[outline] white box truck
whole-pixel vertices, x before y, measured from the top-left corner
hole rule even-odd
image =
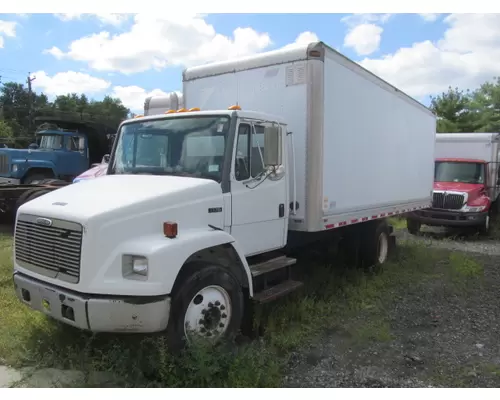
[[[62,188],[23,205],[17,213],[14,256],[14,284],[20,301],[65,323],[94,332],[165,332],[172,350],[180,347],[195,334],[216,340],[236,333],[254,302],[268,302],[298,288],[301,284],[290,277],[290,268],[296,261],[289,252],[313,242],[347,236],[361,246],[361,258],[365,265],[380,265],[386,261],[392,230],[385,217],[430,207],[433,181],[435,117],[426,107],[320,42],[185,70],[183,94],[188,110],[182,109],[122,122],[112,152],[107,175]]]
[[[446,133],[436,135],[434,194],[431,208],[410,213],[407,218],[407,226],[410,233],[415,234],[419,232],[422,225],[462,228],[476,228],[481,234],[489,234],[490,224],[491,213],[499,210],[500,180],[499,160],[500,146],[500,133]]]

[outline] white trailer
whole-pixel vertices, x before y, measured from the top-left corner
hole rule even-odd
[[[21,301],[73,326],[94,331],[121,331],[150,332],[166,330],[170,346],[176,348],[193,334],[219,339],[237,332],[251,302],[267,302],[298,288],[302,284],[290,278],[290,268],[296,261],[288,251],[315,241],[343,238],[361,247],[361,259],[366,267],[385,263],[392,231],[385,217],[431,206],[436,118],[427,108],[320,42],[306,45],[186,70],[183,74],[185,107],[192,109],[127,120],[120,126],[106,176],[62,188],[23,205],[17,213],[14,260],[16,291]],[[29,249],[40,249],[42,256],[36,257]]]
[[[457,227],[474,227],[484,234],[488,234],[490,229],[490,218],[492,212],[498,212],[500,205],[500,171],[499,167],[500,155],[500,133],[444,133],[436,135],[435,166],[435,176],[433,200],[432,207],[427,210],[420,210],[409,214],[407,218],[408,230],[414,234],[418,233],[422,224],[433,226]]]

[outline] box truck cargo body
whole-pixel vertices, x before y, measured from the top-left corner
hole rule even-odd
[[[14,279],[17,295],[22,302],[68,324],[91,331],[136,332],[165,331],[171,350],[198,335],[215,341],[234,335],[251,314],[252,303],[266,303],[299,288],[302,283],[294,278],[291,268],[296,261],[291,250],[316,242],[330,243],[342,240],[364,267],[381,266],[387,259],[393,232],[385,217],[430,206],[433,180],[435,119],[431,111],[322,43],[314,43],[235,60],[187,69],[183,75],[183,108],[167,110],[175,102],[157,102],[153,114],[121,123],[106,175],[98,179],[84,180],[24,204],[17,214],[14,259]],[[40,260],[30,248],[42,249]]]
[[[474,227],[483,233],[488,234],[490,227],[490,219],[492,212],[497,212],[499,207],[500,183],[499,157],[500,153],[500,135],[496,133],[445,133],[436,135],[436,152],[433,202],[430,209],[418,211],[407,216],[408,228],[411,233],[418,233],[422,224],[433,226],[456,227]]]
[[[183,73],[183,91],[186,108],[222,109],[236,103],[244,110],[254,110],[280,116],[287,122],[287,130],[292,133],[295,159],[295,181],[290,184],[290,197],[295,198],[298,206],[290,221],[290,230],[315,231],[346,224],[376,215],[397,213],[431,205],[434,153],[435,116],[424,106],[337,52],[322,44],[314,44],[233,61],[190,68]]]

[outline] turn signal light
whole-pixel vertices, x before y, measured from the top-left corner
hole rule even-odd
[[[164,222],[163,225],[163,230],[164,236],[165,236],[172,239],[176,237],[178,233],[178,227],[177,223],[168,221],[170,222]]]
[[[229,107],[228,110],[241,110],[241,107],[238,105],[233,105]]]

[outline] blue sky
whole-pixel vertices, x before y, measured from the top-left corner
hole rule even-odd
[[[119,95],[127,106],[137,108],[147,93],[181,89],[181,73],[185,65],[206,62],[203,46],[214,46],[216,34],[228,38],[228,43],[214,48],[222,54],[234,51],[246,54],[279,48],[294,42],[304,31],[325,42],[425,103],[431,94],[439,93],[450,85],[473,88],[485,80],[494,76],[499,66],[486,66],[486,54],[494,50],[493,61],[499,52],[500,22],[497,16],[484,16],[483,20],[467,14],[461,16],[429,14],[359,14],[354,16],[346,14],[214,14],[203,16],[183,16],[181,23],[174,19],[157,22],[154,29],[146,18],[140,19],[132,15],[109,18],[109,14],[68,15],[42,14],[19,15],[15,14],[0,14],[0,73],[3,81],[25,82],[28,72],[36,73],[35,89],[54,96],[68,90],[83,91],[96,100],[107,94]],[[494,37],[487,49],[478,29],[493,27]],[[230,43],[236,28],[252,28],[239,43]],[[110,35],[99,41],[77,42],[81,39],[107,31]],[[475,59],[461,66],[457,60],[464,59],[464,54]],[[81,45],[79,49],[68,53],[70,46],[75,41]],[[149,59],[140,67],[129,64]],[[113,37],[126,34],[120,44]],[[103,51],[93,59],[102,42]],[[176,48],[169,53],[165,48],[169,46]],[[176,60],[175,65],[169,65],[173,56]]]

